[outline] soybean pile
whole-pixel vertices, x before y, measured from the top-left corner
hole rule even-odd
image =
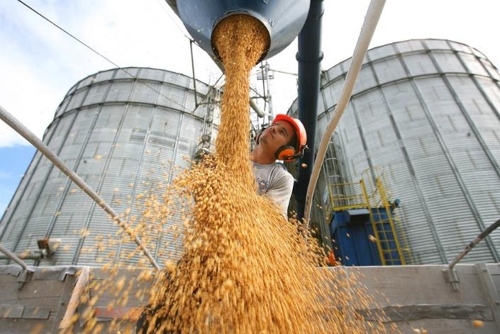
[[[385,333],[386,329],[381,320],[373,315],[368,322],[358,310],[376,308],[373,299],[357,281],[354,273],[347,274],[340,266],[333,270],[327,268],[325,253],[312,236],[297,232],[300,222],[284,218],[279,208],[267,197],[257,195],[250,154],[249,82],[250,71],[263,55],[270,44],[268,31],[258,20],[246,15],[232,15],[219,22],[213,33],[213,43],[224,65],[226,80],[222,103],[219,130],[213,154],[206,155],[190,169],[180,172],[165,192],[164,199],[165,205],[159,205],[159,197],[146,199],[144,212],[149,216],[140,218],[135,232],[148,242],[146,235],[152,235],[147,221],[164,221],[180,209],[168,206],[172,197],[180,198],[183,219],[182,236],[183,249],[179,260],[165,263],[162,270],[154,275],[154,283],[148,291],[149,299],[141,333],[364,333]],[[126,305],[127,293],[133,282],[124,280],[119,288],[108,286],[97,286],[95,291],[113,290],[117,299],[108,305]],[[87,332],[99,331],[99,325],[89,317],[87,321]],[[95,300],[88,302],[91,307]],[[150,276],[141,279],[149,280]]]

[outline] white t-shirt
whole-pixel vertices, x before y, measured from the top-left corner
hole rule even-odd
[[[274,200],[282,210],[284,216],[287,217],[287,211],[292,192],[293,191],[294,179],[292,175],[286,170],[284,165],[280,163],[262,164],[251,162],[253,163],[255,178],[257,185],[259,195],[264,195]]]

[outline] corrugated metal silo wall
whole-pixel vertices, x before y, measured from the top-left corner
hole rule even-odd
[[[196,104],[192,78],[176,73],[150,68],[125,68],[100,72],[84,79],[71,88],[58,108],[54,120],[44,134],[44,142],[118,213],[124,213],[130,208],[130,217],[141,217],[141,194],[150,193],[161,196],[164,191],[159,185],[170,181],[176,168],[186,168],[189,164],[185,157],[191,158],[200,146],[200,138],[205,134],[215,138],[219,115],[218,106],[213,102],[216,92],[203,82],[196,82],[198,108]],[[122,242],[116,233],[119,229],[107,216],[105,212],[42,155],[37,152],[0,225],[3,230],[1,242],[12,251],[38,250],[36,240],[48,237],[61,239],[62,243],[52,258],[41,260],[41,265],[100,265],[114,261],[108,254],[115,251],[115,261],[133,264],[144,258],[141,254],[130,258],[126,256],[137,247],[134,242]],[[180,240],[173,240],[172,233],[163,235],[159,233],[148,247],[160,265],[166,259],[175,257],[175,250],[181,247]],[[174,210],[168,217],[168,225],[180,223],[180,214]],[[210,145],[210,141],[204,143],[205,147]],[[133,221],[122,218],[129,223]]]
[[[453,41],[428,39],[398,42],[369,50],[348,106],[335,133],[343,144],[339,158],[345,168],[344,178],[351,183],[359,180],[366,169],[382,167],[393,199],[400,198],[403,217],[402,228],[408,239],[412,262],[418,264],[450,263],[482,230],[500,218],[500,74],[485,56],[473,48]],[[350,63],[349,59],[326,71],[323,76],[318,115],[318,131],[316,147],[337,103]],[[495,231],[466,256],[463,262],[491,262],[500,260],[500,231]]]

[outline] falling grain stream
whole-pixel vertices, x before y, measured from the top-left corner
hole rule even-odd
[[[297,222],[286,220],[271,199],[257,195],[252,167],[249,157],[249,76],[252,68],[262,56],[269,45],[268,30],[257,20],[247,15],[232,15],[219,23],[213,33],[213,41],[224,66],[226,81],[222,104],[222,111],[215,153],[205,157],[190,169],[179,174],[170,187],[188,200],[183,229],[183,250],[179,261],[165,263],[165,269],[155,276],[154,287],[149,291],[149,312],[146,322],[149,326],[143,333],[376,333],[387,332],[381,322],[363,320],[356,309],[373,307],[372,300],[363,289],[358,287],[354,276],[346,274],[340,267],[336,270],[326,269],[324,252],[313,242],[314,238],[306,239],[297,232]]]

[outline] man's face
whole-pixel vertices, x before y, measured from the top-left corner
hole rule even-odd
[[[276,152],[279,147],[286,145],[292,140],[294,135],[294,131],[292,125],[285,121],[278,121],[266,129],[261,135],[259,139],[259,143],[261,143],[267,148],[273,152]]]

